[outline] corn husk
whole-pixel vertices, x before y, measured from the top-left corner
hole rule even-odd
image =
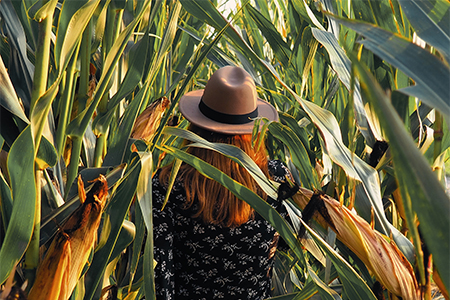
[[[358,215],[339,203],[340,202],[324,194],[314,194],[310,191],[301,188],[299,193],[293,196],[293,200],[303,209],[309,201],[311,197],[320,197],[321,203],[320,213],[315,218],[323,227],[330,227],[337,233],[337,238],[356,254],[366,266],[371,273],[389,292],[404,299],[409,299],[413,300],[420,299],[420,290],[411,264],[399,250],[395,243],[372,228],[370,224]]]
[[[138,139],[142,139],[149,143],[159,125],[159,123],[163,115],[166,108],[170,105],[170,101],[165,96],[156,100],[141,113],[136,120],[131,134],[131,138]]]
[[[28,296],[28,300],[67,300],[71,294],[76,285],[96,240],[98,227],[100,223],[103,208],[106,201],[108,190],[106,178],[102,174],[96,181],[94,185],[86,196],[84,186],[80,176],[78,179],[78,191],[82,205],[76,210],[72,214],[56,235],[51,244],[43,260],[38,267],[35,281]]]

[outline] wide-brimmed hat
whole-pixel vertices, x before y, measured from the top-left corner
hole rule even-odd
[[[183,95],[179,102],[179,109],[186,119],[197,126],[212,131],[231,135],[252,133],[255,118],[264,117],[271,121],[278,121],[278,114],[275,108],[269,103],[258,98],[255,84],[251,76],[243,69],[239,67],[227,66],[218,70],[210,77],[204,90],[196,90]]]

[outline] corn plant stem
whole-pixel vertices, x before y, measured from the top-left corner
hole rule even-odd
[[[102,52],[103,61],[106,61],[106,58],[113,44],[114,32],[115,11],[110,7],[108,7],[105,32],[103,39],[103,43]],[[101,99],[98,104],[97,109],[100,113],[107,111],[108,97],[108,93],[103,93]],[[102,70],[103,73],[109,70]]]
[[[89,87],[90,64],[91,42],[91,22],[89,22],[83,34],[81,42],[80,57],[80,75],[79,96],[80,94],[82,99],[82,97],[87,95]],[[81,108],[84,109],[85,105]]]
[[[68,195],[68,193],[72,184],[74,181],[78,173],[78,169],[79,159],[81,152],[82,144],[83,140],[82,137],[74,136],[72,136],[72,149],[69,166],[68,167],[68,171],[66,185],[66,191]]]
[[[49,64],[51,36],[52,22],[52,17],[47,17],[40,22],[38,26],[38,42],[35,55],[36,56],[35,69],[31,96],[30,115],[39,98],[43,95],[47,88],[48,70]]]
[[[120,32],[121,25],[122,23],[123,11],[122,9],[116,12],[113,10],[108,10],[108,15],[106,31],[105,36],[105,45],[104,58],[111,48],[114,42],[117,38]],[[99,167],[102,165],[103,157],[105,152],[104,150],[106,146],[106,139],[107,137],[106,132],[100,132],[99,136],[97,137],[94,155],[94,167]],[[105,93],[99,103],[97,108],[100,113],[105,113],[108,109],[109,94]],[[120,84],[120,78],[117,78],[117,83]],[[107,130],[107,128],[104,129]]]
[[[45,92],[47,88],[47,83],[48,77],[50,50],[53,17],[49,16],[39,23],[38,42],[35,55],[36,55],[35,71],[33,81],[33,85],[31,97],[30,112],[30,118],[39,99]],[[25,269],[30,269],[30,281],[34,281],[34,271],[37,267],[39,262],[39,249],[40,231],[41,213],[40,180],[40,170],[35,166],[35,181],[36,191],[34,225],[32,237],[28,248],[25,254]],[[35,146],[35,151],[34,156],[36,157],[38,151],[43,129],[43,126],[38,126],[33,134]]]
[[[106,143],[106,134],[102,133],[97,137],[94,155],[94,167],[101,167],[103,159],[104,150]]]
[[[56,135],[56,142],[58,157],[62,155],[66,139],[66,129],[67,125],[70,120],[70,116],[73,104],[74,94],[74,78],[76,71],[75,69],[77,60],[79,47],[78,46],[68,65],[65,76],[65,84],[61,84],[62,93],[61,100],[60,116],[58,125],[58,129]]]
[[[434,132],[434,148],[433,163],[437,161],[436,160],[440,155],[442,151],[443,128],[443,118],[440,112],[436,110],[435,113],[435,121],[433,126]],[[440,165],[436,170],[438,179],[441,180],[442,178],[442,168]]]
[[[102,70],[102,72],[105,72],[104,79],[97,87],[91,103],[87,106],[85,111],[82,111],[83,115],[77,123],[77,125],[67,129],[70,133],[73,140],[72,147],[71,161],[69,165],[69,169],[67,178],[67,182],[66,186],[69,188],[76,176],[78,169],[78,157],[73,157],[76,155],[80,156],[82,144],[82,140],[84,133],[88,127],[89,123],[93,116],[95,111],[98,107],[99,102],[108,88],[108,84],[113,72],[113,68],[111,68],[107,70]],[[136,27],[137,24],[137,20],[141,19],[143,14],[143,10],[142,9],[132,22]],[[121,52],[125,48],[122,45]],[[104,52],[103,56],[106,58],[106,54]],[[115,63],[119,59],[115,60]]]
[[[41,21],[39,24],[38,38],[38,42],[35,55],[36,55],[35,70],[33,80],[33,85],[31,97],[30,112],[30,117],[31,117],[33,110],[37,103],[40,97],[44,94],[47,89],[48,73],[49,68],[50,50],[53,17],[49,16]],[[43,126],[40,126],[34,129],[33,137],[35,138],[35,157],[39,147],[43,129]]]
[[[123,12],[125,11],[122,9],[117,12],[113,39],[115,41],[118,37],[120,33],[122,26]],[[116,80],[116,84],[118,88],[120,84],[122,79],[122,63],[123,57],[122,55],[117,64]]]

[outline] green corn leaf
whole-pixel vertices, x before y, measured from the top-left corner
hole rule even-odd
[[[326,49],[329,55],[332,66],[340,80],[349,91],[351,90],[351,63],[344,51],[339,45],[335,37],[332,33],[314,28],[311,29],[314,36]],[[373,121],[368,116],[364,108],[360,91],[359,83],[357,82],[355,87],[354,96],[354,105],[355,115],[357,122],[357,126],[369,145],[373,145],[377,140],[381,140],[381,136],[377,132],[372,129],[374,128]]]
[[[27,41],[24,29],[18,17],[10,0],[5,0],[0,2],[0,12],[5,25],[5,31],[8,36],[8,40],[11,46],[12,53],[16,54],[18,58],[18,62],[16,63],[15,67],[9,70],[11,76],[13,72],[18,77],[18,81],[15,86],[16,93],[21,89],[23,93],[21,97],[25,107],[29,107],[31,99],[31,94],[34,71],[34,66],[30,61],[27,54]],[[14,69],[18,67],[18,70]]]
[[[195,17],[203,21],[212,26],[217,30],[225,29],[224,33],[234,44],[242,53],[247,59],[258,63],[259,59],[254,52],[243,39],[234,27],[229,23],[227,21],[214,6],[210,1],[194,0],[181,0],[184,9]],[[250,2],[246,0],[242,7],[246,6]]]
[[[147,152],[145,153],[140,153],[141,171],[137,187],[136,195],[148,233],[144,251],[144,288],[146,297],[150,299],[155,299],[154,273],[153,270],[153,225],[152,214],[153,216],[152,207],[152,177],[153,169],[152,154]]]
[[[314,170],[312,166],[307,152],[304,145],[301,141],[296,135],[294,131],[290,127],[277,123],[271,123],[269,126],[269,130],[271,134],[282,141],[285,146],[289,149],[293,163],[299,171],[302,184],[309,189],[315,189],[320,187],[318,180]]]
[[[58,160],[56,151],[53,145],[47,138],[43,137],[39,146],[39,148],[36,157],[36,163],[38,168],[42,170],[46,169],[48,167],[52,167],[56,165],[57,161]]]
[[[365,21],[386,29],[392,32],[397,32],[397,28],[396,23],[395,16],[392,12],[391,5],[389,0],[379,0],[375,1],[367,0],[359,0],[351,3],[356,19]]]
[[[265,17],[258,11],[254,8],[249,5],[245,7],[248,10],[249,14],[265,37],[267,41],[270,45],[275,55],[280,61],[285,68],[289,67],[290,60],[292,53],[289,47],[278,32],[271,21]]]
[[[118,236],[116,244],[115,244],[109,260],[109,262],[110,262],[123,252],[129,245],[133,242],[136,235],[136,227],[133,222],[126,220],[124,220]]]
[[[327,255],[327,256],[332,262],[335,267],[344,286],[344,292],[347,296],[347,299],[367,299],[376,300],[376,298],[371,290],[357,272],[352,268],[348,262],[344,260],[341,256],[316,233],[302,220],[301,221],[305,227],[313,239],[321,248]]]
[[[152,175],[153,171],[152,166],[153,166],[151,153],[139,152],[140,157],[141,169],[141,173],[139,177],[136,194],[139,205],[141,209],[145,225],[149,231],[151,230],[152,226],[151,227],[152,222],[151,218],[152,214]]]
[[[55,59],[57,64],[57,68],[60,75],[66,68],[75,49],[75,48],[80,41],[84,30],[92,17],[96,9],[100,2],[100,0],[78,1],[74,1],[66,0],[61,11],[56,34],[57,38],[55,48]]]
[[[408,88],[400,89],[399,91],[412,96],[418,97],[428,105],[437,109],[450,120],[450,92],[448,88],[448,82],[450,82],[450,71],[449,67],[435,56],[404,38],[373,25],[362,22],[334,17],[340,23],[354,30],[366,38],[361,43],[368,49],[381,58],[399,69],[414,80],[416,85]]]
[[[181,2],[185,10],[197,18],[206,22],[210,25],[217,29],[223,28],[227,26],[227,22],[225,18],[219,13],[212,3],[208,1],[194,0],[182,0]],[[226,35],[237,41],[241,41],[239,46],[243,48],[247,48],[244,43],[238,33],[230,26],[228,26],[225,32]]]
[[[325,284],[317,275],[308,264],[308,273],[311,279],[314,283],[321,297],[321,299],[326,300],[338,300],[342,299],[337,292],[332,289]]]
[[[103,71],[95,90],[93,99],[89,106],[74,119],[67,127],[67,134],[73,136],[82,137],[100,101],[105,93],[114,71],[115,67],[125,48],[129,39],[133,33],[134,30],[143,16],[145,9],[141,8],[137,15],[133,20],[119,35],[115,41],[107,56],[103,66],[104,73]],[[146,0],[143,6],[148,5],[149,0]]]
[[[59,80],[58,80],[50,86],[50,87],[37,101],[33,110],[31,114],[31,119],[30,117],[31,122],[33,137],[37,147],[39,147],[42,134],[45,125],[51,108],[51,104],[52,104],[58,92],[59,88],[59,81],[63,77],[59,77]],[[47,148],[54,147],[51,145],[47,145]],[[56,150],[52,149],[54,150],[56,154]]]
[[[292,0],[292,4],[294,8],[300,16],[311,25],[315,25],[317,27],[321,29],[324,29],[322,25],[319,22],[305,1],[306,0]]]
[[[147,83],[151,85],[151,84],[155,79],[156,74],[158,69],[161,65],[162,61],[166,55],[169,50],[172,46],[176,31],[177,31],[178,18],[182,7],[180,2],[176,2],[171,11],[170,10],[170,14],[167,26],[165,28],[160,48],[158,49],[158,53],[155,60],[152,62],[150,70],[147,76]]]
[[[12,216],[13,204],[12,198],[11,191],[3,175],[4,174],[0,174],[0,198],[1,196],[0,208],[2,223],[4,230],[6,231],[11,217]]]
[[[29,8],[28,13],[29,17],[39,22],[41,20],[53,15],[55,9],[56,3],[57,5],[58,0],[51,0],[43,4],[46,1],[38,1]]]
[[[126,110],[123,117],[118,129],[119,134],[113,136],[112,140],[109,144],[109,149],[107,154],[103,162],[104,166],[116,165],[123,162],[131,145],[129,143],[129,139],[133,126],[138,114],[140,108],[146,97],[147,89],[142,88],[135,97]]]
[[[124,281],[124,284],[127,283],[129,288],[133,286],[133,282],[139,280],[140,276],[143,276],[142,271],[142,263],[143,257],[142,259],[141,253],[144,241],[146,234],[146,227],[143,218],[142,212],[139,204],[134,208],[136,208],[136,212],[135,216],[134,223],[136,227],[136,236],[132,246],[132,257],[129,266],[130,272],[129,270],[130,277],[128,281]]]
[[[19,262],[26,250],[30,242],[33,231],[34,223],[36,191],[34,173],[34,146],[31,131],[31,126],[27,126],[22,132],[11,147],[8,157],[8,170],[11,182],[11,192],[13,201],[13,205],[10,220],[8,226],[0,251],[0,261],[2,266],[0,269],[0,284],[4,283],[8,277],[13,267]]]
[[[147,58],[147,50],[149,39],[147,31],[145,35],[135,46],[137,46],[129,51],[130,59],[128,68],[124,78],[116,94],[110,99],[106,113],[102,115],[98,115],[94,120],[93,127],[96,132],[106,133],[110,123],[116,112],[115,109],[120,102],[134,90],[135,90],[141,80],[144,73],[144,69]]]
[[[447,1],[433,1],[411,0],[398,0],[404,13],[408,18],[415,31],[419,37],[432,46],[437,48],[446,59],[450,63],[450,16],[449,12],[450,8],[450,3]]]
[[[144,73],[144,67],[145,67],[148,55],[147,51],[149,40],[149,36],[147,31],[143,38],[137,42],[135,46],[130,50],[129,55],[130,59],[129,59],[127,72],[125,75],[117,92],[110,100],[108,104],[108,110],[110,110],[116,106],[124,98],[131,92],[132,92],[141,80]]]

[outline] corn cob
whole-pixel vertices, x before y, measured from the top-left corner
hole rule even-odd
[[[316,201],[318,214],[315,218],[323,227],[330,227],[337,233],[337,238],[356,254],[381,284],[391,293],[404,299],[416,300],[420,298],[420,291],[412,266],[402,253],[398,249],[394,242],[390,241],[388,237],[384,236],[372,228],[371,224],[341,204],[336,200],[322,193],[314,193],[305,189],[300,189],[300,192],[293,196],[292,198],[303,210],[310,201]]]
[[[142,139],[149,143],[159,125],[159,123],[166,108],[170,105],[170,101],[166,97],[162,97],[155,101],[142,112],[137,118],[132,131],[131,137],[137,139]]]
[[[100,223],[103,208],[105,204],[108,191],[106,178],[102,175],[99,176],[91,190],[86,195],[81,177],[78,177],[78,192],[82,205],[76,210],[71,215],[54,238],[43,260],[38,267],[36,276],[36,280],[28,295],[28,300],[67,300],[75,287],[96,241],[98,227]]]

